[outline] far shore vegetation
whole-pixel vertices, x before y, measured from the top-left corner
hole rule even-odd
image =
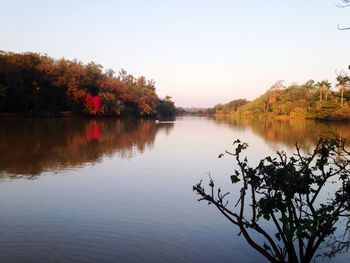
[[[233,100],[225,104],[219,104],[206,111],[207,114],[221,116],[234,116],[252,118],[270,118],[283,120],[292,119],[306,119],[329,120],[350,120],[350,90],[348,86],[350,78],[346,75],[339,75],[337,78],[336,89],[331,89],[331,83],[326,80],[317,82],[312,79],[301,85],[295,83],[288,86],[283,85],[282,81],[277,82],[261,96],[251,102],[244,99]]]
[[[45,55],[29,52],[19,54],[11,52],[0,51],[0,116],[16,115],[37,116],[100,116],[165,118],[177,115],[224,116],[251,118],[267,118],[283,120],[294,119],[339,120],[350,120],[350,77],[344,74],[337,77],[334,89],[328,80],[317,81],[310,80],[303,84],[294,83],[288,86],[284,85],[282,81],[278,81],[262,95],[255,100],[237,99],[224,104],[218,104],[211,108],[177,108],[169,95],[161,99],[156,93],[155,80],[149,80],[142,76],[137,78],[121,69],[117,74],[112,69],[104,69],[102,65],[92,62],[85,64],[77,60],[55,59]]]
[[[97,116],[138,117],[170,117],[175,115],[175,106],[169,95],[162,99],[156,95],[155,82],[142,76],[137,78],[123,70],[116,74],[112,69],[105,69],[99,64],[92,62],[85,64],[77,60],[68,60],[63,58],[57,60],[45,55],[29,52],[19,54],[0,50],[0,115],[10,115],[49,116],[67,116],[74,115]]]

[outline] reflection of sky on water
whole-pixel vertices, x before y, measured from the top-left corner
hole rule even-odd
[[[118,120],[98,120],[99,125],[89,120],[78,121],[62,120],[61,124],[35,124],[16,132],[12,130],[13,136],[6,134],[15,145],[15,137],[33,130],[36,134],[17,141],[29,145],[36,145],[28,140],[41,143],[48,142],[46,154],[33,151],[34,156],[41,160],[33,171],[40,171],[35,180],[18,179],[14,180],[2,180],[0,184],[0,262],[28,260],[35,262],[51,261],[141,262],[262,262],[260,256],[248,246],[238,234],[237,229],[229,224],[212,206],[197,202],[191,186],[201,179],[208,179],[208,172],[223,189],[231,192],[231,201],[238,196],[238,189],[231,186],[229,177],[235,167],[234,160],[229,157],[218,159],[219,152],[233,149],[231,144],[237,138],[250,143],[246,153],[251,163],[256,164],[261,158],[276,152],[272,147],[276,142],[269,137],[264,137],[265,128],[258,129],[258,124],[251,125],[235,124],[203,118],[178,118],[175,123],[165,125],[149,121],[130,123]],[[54,163],[63,163],[67,169],[55,171],[50,170]],[[335,262],[349,262],[350,257],[346,255],[339,258]],[[122,156],[123,151],[134,151],[138,154]],[[58,159],[61,153],[67,153],[67,159]],[[4,134],[4,125],[0,125],[0,134]],[[23,157],[24,165],[21,169],[29,164]],[[314,130],[307,128],[312,135]],[[45,128],[46,132],[39,131]]]

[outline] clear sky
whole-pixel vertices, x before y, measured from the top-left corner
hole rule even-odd
[[[76,58],[84,62],[94,61],[117,72],[123,68],[135,76],[143,75],[156,81],[157,92],[160,96],[171,95],[178,106],[209,106],[239,98],[255,99],[278,80],[285,80],[287,84],[293,82],[304,82],[311,78],[317,80],[327,79],[334,82],[336,70],[346,69],[350,62],[350,31],[338,31],[337,24],[350,26],[350,9],[336,8],[337,0],[211,0],[128,0],[118,1],[96,0],[92,1],[80,0],[38,1],[0,0],[1,16],[0,49],[7,51],[22,52],[29,51],[45,53],[55,58]]]

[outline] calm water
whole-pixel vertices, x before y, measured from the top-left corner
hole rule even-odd
[[[250,144],[247,154],[252,164],[263,157],[272,154],[278,149],[292,150],[296,140],[306,149],[311,149],[319,136],[338,136],[350,138],[350,126],[346,124],[331,124],[297,121],[293,122],[261,121],[231,121],[223,119],[189,118],[179,118],[174,122],[103,120],[73,119],[32,119],[0,120],[0,262],[266,262],[239,237],[237,229],[226,221],[213,207],[198,202],[191,186],[203,178],[208,178],[208,173],[226,190],[231,191],[230,177],[234,167],[234,161],[228,158],[217,159],[218,154],[229,147],[237,137]],[[350,254],[344,254],[336,258],[333,262],[350,262]],[[319,257],[315,262],[324,262]]]

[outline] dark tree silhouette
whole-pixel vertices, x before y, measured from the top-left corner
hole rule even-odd
[[[122,69],[118,76],[110,69],[104,70],[102,66],[93,62],[85,64],[76,60],[71,61],[64,59],[55,60],[45,55],[29,52],[20,54],[0,51],[0,112],[11,113],[21,113],[35,115],[59,115],[63,112],[69,111],[75,113],[99,116],[124,116],[128,115],[149,117],[156,116],[158,106],[161,101],[155,91],[155,82],[142,77],[136,78]]]
[[[249,166],[247,158],[242,156],[243,152],[249,145],[238,140],[234,141],[235,149],[234,153],[226,151],[225,155],[234,156],[239,167],[231,177],[232,183],[240,188],[239,195],[233,207],[228,202],[229,193],[224,193],[220,188],[216,188],[214,181],[210,178],[208,191],[204,188],[202,181],[192,188],[200,196],[199,201],[205,200],[214,205],[230,222],[238,227],[245,240],[256,250],[271,262],[305,263],[311,261],[321,244],[335,232],[341,218],[349,217],[350,185],[349,169],[350,163],[350,153],[345,147],[345,141],[340,139],[320,139],[312,153],[304,154],[298,145],[296,145],[296,153],[289,157],[283,152],[277,152],[277,158],[267,157],[260,161],[259,165],[254,168]],[[333,192],[326,186],[336,180],[336,188]],[[328,193],[328,198],[323,197]],[[224,155],[219,155],[220,159]]]

